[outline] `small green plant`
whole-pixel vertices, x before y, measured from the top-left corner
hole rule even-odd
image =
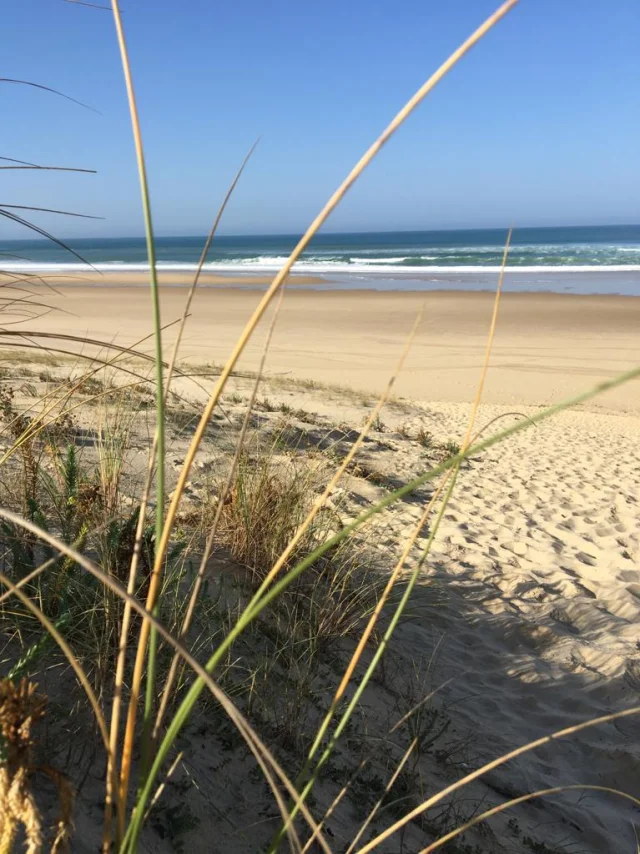
[[[161,839],[169,841],[176,854],[182,854],[187,850],[186,846],[185,835],[198,828],[200,821],[187,804],[181,799],[178,803],[169,805],[163,803],[154,813],[151,821],[152,825]]]
[[[371,425],[371,429],[376,432],[386,432],[386,426],[381,419],[379,412],[373,420]]]
[[[526,835],[522,837],[522,843],[534,853],[532,854],[561,854],[558,848],[552,848],[545,843]]]
[[[363,461],[354,461],[348,465],[347,470],[350,474],[363,479],[374,485],[384,487],[390,487],[390,482],[389,477],[381,471],[368,463]]]
[[[514,835],[519,836],[521,832],[520,826],[518,822],[515,818],[511,817],[507,822],[507,826]]]
[[[274,412],[278,408],[274,402],[267,397],[263,397],[262,399],[256,401],[255,406],[256,409],[267,412]]]
[[[447,457],[454,457],[460,454],[461,448],[459,444],[452,440],[448,440],[441,445],[441,448],[445,453]]]
[[[424,448],[428,450],[433,448],[435,444],[435,439],[432,432],[425,429],[424,427],[420,426],[416,434],[416,441]]]
[[[227,394],[225,400],[232,404],[239,404],[244,403],[245,399],[241,394],[234,392],[230,392],[232,393]]]

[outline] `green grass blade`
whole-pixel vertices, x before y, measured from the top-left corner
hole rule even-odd
[[[164,389],[160,303],[156,263],[156,257],[150,198],[142,139],[134,89],[125,37],[119,8],[118,0],[111,0],[126,86],[135,146],[142,201],[150,278],[155,348],[155,380],[157,453],[156,472],[156,543],[162,540],[164,513],[165,459]],[[153,626],[150,630],[144,720],[143,757],[147,756],[149,749],[149,738],[152,724],[157,664],[157,632]]]

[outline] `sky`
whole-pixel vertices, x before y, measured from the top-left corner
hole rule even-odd
[[[121,0],[147,156],[155,230],[160,235],[205,234],[239,162],[258,135],[261,141],[225,215],[221,231],[230,234],[302,232],[374,138],[429,75],[494,10],[497,0],[232,0]],[[327,223],[326,231],[353,231],[640,222],[640,19],[638,0],[523,0],[435,89],[380,154]],[[0,155],[36,163],[94,168],[98,175],[3,170],[1,202],[59,208],[104,217],[97,221],[33,213],[33,222],[62,236],[135,236],[143,233],[140,199],[124,85],[111,13],[62,0],[18,0],[3,4],[1,44],[2,75],[56,88],[100,112],[95,112],[34,88],[0,82],[0,109],[4,120]],[[16,226],[1,223],[0,238],[31,236]]]

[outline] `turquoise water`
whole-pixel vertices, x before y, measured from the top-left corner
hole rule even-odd
[[[318,235],[295,267],[295,271],[313,275],[344,287],[408,288],[457,287],[492,287],[501,262],[506,234],[506,229],[333,234]],[[640,225],[545,228],[526,228],[515,230],[509,255],[507,289],[640,293]],[[280,268],[298,238],[294,235],[221,237],[215,239],[206,264],[207,271],[224,274],[270,274]],[[70,246],[99,270],[132,272],[146,269],[146,250],[143,238],[84,239],[68,240]],[[87,270],[76,258],[53,244],[42,241],[6,241],[0,244],[3,268],[17,271],[33,268],[61,271]],[[157,239],[158,268],[168,271],[189,271],[195,269],[204,237],[170,237]]]

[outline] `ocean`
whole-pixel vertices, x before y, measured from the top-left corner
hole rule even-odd
[[[293,270],[318,278],[318,286],[387,289],[493,289],[502,258],[507,229],[479,229],[399,232],[319,234]],[[544,290],[560,292],[640,294],[640,225],[612,226],[524,228],[514,231],[507,267],[505,290]],[[224,275],[271,274],[280,268],[298,238],[294,235],[215,237],[204,269]],[[147,269],[144,238],[67,239],[67,243],[100,271],[131,272]],[[0,241],[1,268],[17,272],[32,269],[63,272],[88,271],[71,254],[52,243],[39,240],[17,241]],[[205,238],[195,237],[161,237],[157,239],[158,266],[160,270],[182,272],[194,270]]]

